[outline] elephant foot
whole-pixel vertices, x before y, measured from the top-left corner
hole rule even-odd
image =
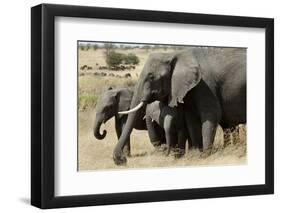
[[[169,147],[166,152],[166,156],[169,156],[170,152],[170,151]]]
[[[210,148],[208,149],[203,150],[203,151],[200,155],[201,158],[205,158],[209,157],[212,153],[212,149]]]
[[[214,154],[222,150],[222,147],[216,146],[214,146],[211,151],[211,154]]]
[[[163,145],[155,146],[154,152],[157,153],[161,152],[161,153],[166,151],[167,150],[167,146],[165,144],[161,144]]]
[[[160,146],[161,146],[162,142],[160,141],[151,141],[152,145],[156,148]]]
[[[185,149],[177,148],[174,150],[174,157],[176,158],[180,158],[184,156],[185,154]]]
[[[124,156],[122,152],[114,152],[113,155],[113,159],[115,164],[118,165],[122,165],[126,164],[127,160],[125,156]]]

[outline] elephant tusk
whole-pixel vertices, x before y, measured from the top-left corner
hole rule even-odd
[[[140,104],[139,104],[135,107],[134,108],[127,111],[123,111],[117,113],[119,114],[128,114],[136,111],[140,109],[144,104],[142,101]]]

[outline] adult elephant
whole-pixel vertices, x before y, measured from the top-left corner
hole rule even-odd
[[[129,114],[124,130],[114,150],[113,155],[114,162],[118,165],[126,162],[126,159],[122,152],[125,142],[130,135],[131,131],[141,109],[146,107],[147,104],[157,100],[167,102],[170,107],[175,107],[180,103],[184,104],[187,120],[187,124],[191,140],[203,145],[203,150],[207,150],[212,146],[216,130],[218,124],[225,128],[246,122],[246,50],[242,48],[229,48],[195,47],[185,51],[174,53],[154,53],[149,56],[145,64],[135,89],[131,104],[131,110],[119,113],[122,114]]]

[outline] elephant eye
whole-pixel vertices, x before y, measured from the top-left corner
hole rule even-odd
[[[105,109],[103,110],[107,111],[111,108],[108,106],[107,106],[103,108]]]
[[[154,75],[152,73],[148,73],[148,78],[149,80],[153,80],[154,79]]]

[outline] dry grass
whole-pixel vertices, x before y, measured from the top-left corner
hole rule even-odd
[[[218,128],[214,145],[217,149],[217,151],[208,157],[201,157],[201,154],[199,150],[187,150],[185,156],[177,160],[173,155],[167,157],[161,152],[155,152],[154,148],[150,143],[148,136],[147,131],[143,131],[133,130],[131,137],[131,149],[132,157],[128,158],[127,164],[124,166],[116,166],[112,159],[112,152],[118,140],[115,132],[114,119],[109,120],[104,126],[107,131],[107,137],[103,140],[98,140],[94,137],[92,129],[95,116],[94,110],[79,113],[79,170],[111,169],[116,168],[138,168],[161,167],[167,167],[171,166],[176,167],[180,166],[213,165],[225,165],[242,164],[246,163],[246,148],[245,135],[243,134],[238,143],[229,145],[223,149],[223,136],[221,128]]]
[[[85,71],[79,70],[80,73],[84,71],[84,75],[79,75],[79,100],[83,99],[85,103],[78,103],[83,106],[79,107],[79,121],[78,160],[79,170],[88,170],[122,168],[138,168],[180,166],[215,165],[219,165],[246,164],[246,131],[244,127],[240,128],[239,138],[234,140],[236,143],[223,148],[223,137],[222,130],[218,128],[214,145],[217,151],[208,157],[202,157],[198,150],[187,150],[185,156],[179,159],[175,158],[171,155],[167,157],[161,152],[155,152],[154,147],[150,144],[147,131],[140,131],[134,130],[131,135],[131,151],[132,157],[128,158],[128,163],[124,166],[116,166],[112,159],[113,150],[118,140],[115,132],[114,119],[109,120],[104,127],[108,133],[105,139],[100,141],[95,138],[93,134],[93,125],[95,117],[95,102],[101,93],[110,86],[116,87],[121,86],[131,86],[135,84],[144,64],[146,59],[151,51],[141,49],[117,50],[118,52],[127,53],[135,53],[140,59],[140,63],[135,70],[127,71],[105,71],[109,72],[117,73],[121,76],[131,72],[132,77],[131,79],[111,77],[103,77],[91,75],[91,73],[98,71],[98,66],[105,66],[104,51],[100,49],[99,50],[79,51],[79,67],[85,65],[92,66],[94,70],[89,70]],[[151,50],[155,52],[160,50]]]
[[[79,110],[83,111],[87,109],[95,107],[96,103],[97,100],[100,94],[101,94],[110,87],[114,87],[114,88],[122,86],[123,87],[131,87],[135,85],[136,81],[137,80],[122,78],[108,77],[94,76],[90,75],[86,75],[84,76],[79,76]],[[89,102],[85,101],[85,99],[91,101]]]

